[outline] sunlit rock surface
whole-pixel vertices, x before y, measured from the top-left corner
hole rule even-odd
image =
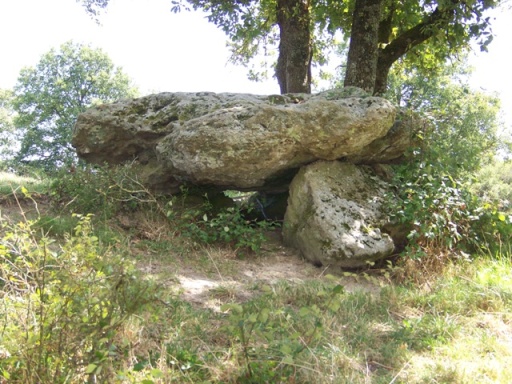
[[[387,184],[374,174],[371,168],[335,161],[320,161],[302,168],[291,183],[289,193],[288,205],[283,225],[283,237],[286,244],[298,249],[303,256],[315,264],[333,268],[356,268],[365,266],[370,262],[390,256],[395,248],[393,241],[389,235],[380,231],[388,221],[381,213],[381,207],[384,196],[388,189]]]
[[[133,160],[143,180],[149,187],[172,193],[183,183],[214,187],[221,189],[255,190],[275,192],[286,190],[290,181],[301,166],[318,160],[353,159],[357,163],[378,162],[371,148],[372,143],[384,139],[395,123],[396,109],[389,101],[381,98],[368,96],[356,88],[322,92],[315,95],[299,94],[260,96],[247,94],[183,93],[164,93],[93,107],[79,115],[74,132],[73,143],[80,157],[90,162],[116,164]]]

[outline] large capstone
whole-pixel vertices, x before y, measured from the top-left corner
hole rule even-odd
[[[389,235],[381,231],[387,222],[381,211],[383,198],[388,190],[387,184],[374,174],[370,168],[336,161],[319,161],[302,168],[293,180],[290,186],[288,204],[283,226],[283,236],[286,244],[299,250],[304,257],[315,264],[337,268],[356,268],[364,266],[371,262],[390,256],[395,248],[393,241]]]
[[[74,132],[73,143],[79,156],[92,163],[117,164],[134,160],[145,185],[162,191],[175,192],[183,182],[222,189],[257,190],[272,192],[284,192],[300,167],[315,161],[349,158],[363,164],[367,158],[376,161],[374,153],[368,153],[370,144],[386,136],[395,123],[396,109],[388,100],[367,95],[358,89],[349,88],[324,92],[314,95],[298,94],[262,96],[245,94],[185,93],[164,93],[93,107],[79,115]]]

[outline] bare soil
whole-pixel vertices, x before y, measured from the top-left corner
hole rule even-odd
[[[327,275],[337,275],[336,279],[343,285],[346,291],[352,292],[360,290],[367,292],[378,292],[380,287],[376,280],[369,280],[355,274],[344,274],[326,267],[315,267],[298,254],[296,250],[287,247],[282,243],[280,231],[269,231],[266,235],[267,241],[258,254],[249,254],[243,257],[235,250],[224,247],[208,246],[193,250],[186,254],[154,252],[147,248],[138,246],[141,237],[148,239],[160,238],[165,230],[161,224],[141,219],[141,214],[129,216],[125,213],[113,219],[112,225],[123,231],[135,234],[130,245],[138,267],[145,275],[154,277],[163,284],[180,294],[182,298],[196,305],[218,310],[228,295],[233,301],[244,302],[251,298],[255,291],[252,287],[264,284],[270,285],[280,281],[299,283],[304,281],[321,279]],[[0,198],[0,221],[13,224],[21,221],[35,219],[41,215],[52,215],[52,208],[47,196],[41,195],[28,199]]]

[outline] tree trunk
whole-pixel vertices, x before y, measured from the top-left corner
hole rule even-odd
[[[388,77],[392,64],[398,59],[394,60],[386,55],[381,51],[379,55],[379,59],[377,63],[377,69],[374,89],[373,92],[374,95],[378,95],[380,96],[386,93],[388,84]]]
[[[312,47],[310,27],[311,23],[309,10],[310,0],[277,0],[277,20],[280,31],[279,55],[276,70],[276,75],[280,88],[281,94],[290,93],[311,93],[311,73]]]
[[[378,49],[379,27],[383,0],[356,0],[353,16],[350,42],[347,60],[347,69],[344,84],[346,86],[355,86],[363,89],[369,92],[373,93],[377,74]]]
[[[374,90],[374,94],[381,95],[385,93],[387,89],[387,84],[389,72],[393,63],[403,56],[413,48],[426,41],[433,35],[436,30],[434,26],[438,29],[442,28],[442,23],[449,23],[453,16],[454,8],[447,8],[441,11],[437,8],[421,22],[414,27],[404,32],[395,38],[388,44],[383,44],[385,47],[379,50],[377,65],[377,73]],[[382,43],[387,43],[387,41],[379,41]],[[457,2],[452,3],[455,6]]]

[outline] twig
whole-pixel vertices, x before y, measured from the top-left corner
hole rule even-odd
[[[403,371],[409,366],[412,359],[412,357],[400,370],[393,378],[390,382],[389,384],[393,384],[402,372]]]
[[[209,251],[210,250],[206,250],[206,252],[208,256],[212,262],[219,276],[223,283],[224,282],[225,282],[222,275]]]

